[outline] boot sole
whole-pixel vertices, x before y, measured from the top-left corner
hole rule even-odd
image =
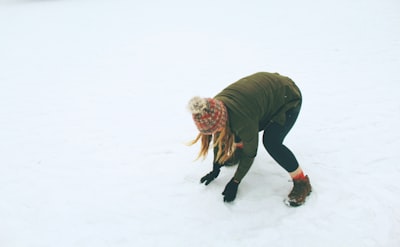
[[[289,198],[285,198],[284,200],[284,204],[289,207],[298,207],[304,204],[306,200],[305,200],[301,203],[297,203],[289,200]],[[306,198],[310,195],[312,191],[310,190],[311,191],[307,194]]]

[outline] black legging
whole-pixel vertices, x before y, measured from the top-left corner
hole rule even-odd
[[[286,121],[283,126],[279,124],[274,122],[267,126],[264,130],[263,138],[263,142],[264,146],[273,159],[280,165],[288,172],[292,172],[296,170],[299,166],[295,156],[283,143],[284,139],[293,126],[296,121],[300,111],[301,105],[300,103],[297,107],[291,109],[286,112]]]

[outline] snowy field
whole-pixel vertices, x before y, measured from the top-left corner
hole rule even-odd
[[[354,0],[306,1],[284,0],[215,1],[43,0],[0,0],[0,247],[113,247],[152,246],[172,247],[235,246],[400,247],[400,98],[400,2],[396,0]],[[287,208],[282,201],[292,188],[288,175],[272,160],[261,145],[255,164],[240,186],[237,199],[231,204],[224,203],[221,193],[236,168],[224,169],[217,180],[207,187],[199,183],[199,179],[211,169],[211,155],[206,160],[194,162],[199,146],[189,147],[184,145],[198,134],[185,104],[193,96],[211,97],[235,80],[258,71],[278,72],[292,78],[303,92],[304,101],[299,120],[286,140],[311,180],[313,192],[303,207]]]

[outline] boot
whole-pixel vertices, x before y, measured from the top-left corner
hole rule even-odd
[[[305,203],[306,197],[309,196],[312,190],[309,178],[308,176],[305,176],[305,179],[293,180],[294,185],[293,188],[285,202],[288,206],[295,207],[299,206]]]

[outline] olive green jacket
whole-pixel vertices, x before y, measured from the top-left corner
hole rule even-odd
[[[238,167],[234,177],[239,183],[247,173],[251,166],[257,153],[259,139],[259,131],[262,131],[270,123],[275,122],[281,125],[285,123],[286,117],[285,112],[297,106],[301,103],[301,94],[299,89],[290,78],[275,73],[259,72],[241,79],[230,85],[217,95],[214,98],[220,100],[227,106],[229,126],[236,137],[240,138],[243,143],[243,154],[240,159]]]

